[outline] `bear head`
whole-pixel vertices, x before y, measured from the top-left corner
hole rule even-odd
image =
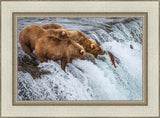
[[[68,49],[70,50],[72,55],[71,54],[71,58],[75,58],[83,60],[87,59],[86,58],[86,52],[84,48],[80,45],[74,41],[73,41],[69,39],[65,41],[67,41],[67,43],[69,43]]]
[[[98,55],[104,55],[105,51],[96,43],[91,39],[89,39],[89,42],[88,45],[89,43],[88,52],[91,53],[96,59]]]
[[[79,42],[80,40],[80,44],[82,44],[86,51],[86,52],[92,54],[96,59],[98,55],[103,55],[105,53],[103,49],[96,43],[91,39],[89,39],[86,37],[85,37],[83,33],[79,31],[77,31],[78,35],[79,40],[78,38]]]

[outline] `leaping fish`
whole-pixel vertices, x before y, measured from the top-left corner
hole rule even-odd
[[[116,60],[112,54],[113,53],[108,52],[109,56],[110,56],[110,60],[112,64],[116,69],[117,67],[115,64],[115,60]]]

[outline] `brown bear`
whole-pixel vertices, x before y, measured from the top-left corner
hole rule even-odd
[[[89,39],[86,37],[84,35],[81,31],[72,31],[68,30],[63,27],[59,25],[54,23],[49,23],[51,24],[45,24],[39,27],[43,27],[42,28],[47,30],[48,29],[62,29],[66,31],[69,31],[67,32],[70,39],[75,41],[84,47],[85,51],[90,54],[97,58],[98,55],[102,55],[104,54],[104,50],[102,50],[100,46],[91,39]]]
[[[61,39],[68,38],[67,33],[63,30],[59,29],[55,30],[55,29],[46,30],[36,25],[31,25],[23,29],[20,33],[19,37],[19,41],[24,52],[31,56],[33,59],[33,56],[31,54],[35,48],[35,42],[41,37],[45,35],[47,36],[54,37],[58,37],[56,38]]]
[[[85,59],[85,52],[84,48],[77,43],[69,39],[60,40],[54,37],[44,36],[37,40],[37,41],[35,45],[35,53],[38,58],[40,62],[47,62],[48,59],[50,59],[54,61],[59,60],[61,60],[61,67],[65,72],[65,68],[67,64],[68,63],[73,61],[71,60],[75,58],[78,59]]]
[[[100,46],[91,39],[86,38],[82,32],[80,31],[71,31],[67,32],[70,33],[68,35],[70,39],[71,39],[75,41],[84,47],[85,51],[90,54],[94,56],[93,57],[97,58],[98,55],[103,55],[105,53],[104,50],[102,50]]]
[[[51,24],[46,24],[39,26],[42,27],[44,29],[66,29],[64,28],[63,27],[59,25],[54,23],[49,23]]]

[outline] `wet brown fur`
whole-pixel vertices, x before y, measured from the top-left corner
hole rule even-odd
[[[68,63],[73,61],[71,60],[75,58],[78,59],[85,59],[85,52],[84,48],[75,42],[69,39],[64,40],[60,40],[53,38],[43,37],[39,39],[38,39],[35,46],[35,53],[38,58],[40,62],[46,62],[50,59],[54,61],[59,60],[61,60],[61,67],[64,71],[65,69],[65,68],[67,64]]]
[[[69,33],[69,38],[77,42],[78,43],[83,46],[86,52],[91,54],[92,55],[97,58],[98,55],[103,55],[104,53],[104,52],[98,44],[96,43],[91,39],[86,38],[82,32],[80,31],[69,31],[70,35]],[[93,45],[93,47],[90,46]]]
[[[95,57],[97,58],[98,55],[102,55],[104,54],[104,50],[102,50],[100,46],[92,40],[87,38],[88,37],[85,37],[83,33],[80,31],[70,31],[59,25],[54,23],[49,23],[51,24],[45,24],[41,26],[43,28],[47,30],[48,29],[62,29],[66,31],[68,31],[68,35],[71,40],[75,41],[84,47],[84,48],[86,52],[91,54]]]
[[[31,25],[25,28],[20,32],[19,41],[24,52],[31,56],[32,58],[33,56],[31,54],[35,48],[35,44],[38,39],[43,36],[49,37],[52,38],[52,37],[56,38],[60,40],[62,40],[66,38],[68,38],[67,34],[66,32],[63,36],[62,33],[65,30],[59,29],[52,29],[46,30],[36,25]]]
[[[59,25],[54,23],[49,23],[51,24],[45,24],[40,26],[41,28],[46,29],[66,29],[64,28],[63,27]]]

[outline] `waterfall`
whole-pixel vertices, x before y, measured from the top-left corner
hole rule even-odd
[[[50,60],[46,63],[41,63],[37,60],[35,61],[31,60],[29,56],[24,53],[18,41],[17,40],[18,46],[18,99],[21,100],[142,100],[142,40],[143,36],[142,31],[142,18],[18,18],[18,37],[21,30],[25,27],[34,24],[39,26],[43,24],[52,23],[56,23],[70,30],[77,30],[82,31],[87,38],[91,38],[97,43],[107,52],[108,51],[112,53],[116,57],[115,63],[118,68],[114,68],[111,64],[109,55],[106,52],[105,55],[99,55],[99,58],[90,60],[91,59],[82,60],[74,59],[72,64],[67,64],[66,73],[62,70],[60,65],[60,61],[55,62]]]

